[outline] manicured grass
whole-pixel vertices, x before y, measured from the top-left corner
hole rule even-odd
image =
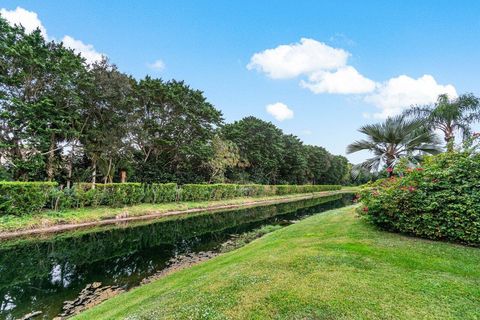
[[[480,312],[480,249],[447,243],[429,241],[378,231],[356,216],[353,207],[346,207],[308,218],[298,223],[266,235],[242,248],[220,256],[202,264],[178,272],[152,283],[118,296],[76,317],[75,319],[478,319]]]
[[[87,222],[91,222],[114,218],[119,215],[123,217],[127,216],[130,217],[139,216],[156,213],[157,214],[192,209],[206,209],[218,206],[233,205],[240,205],[253,202],[269,200],[292,199],[314,195],[320,196],[335,194],[341,192],[351,192],[350,190],[329,191],[305,194],[297,194],[277,196],[261,197],[251,197],[237,198],[228,200],[210,201],[186,202],[181,202],[157,204],[144,204],[120,208],[116,208],[104,207],[73,209],[62,211],[44,211],[36,214],[19,216],[7,215],[0,215],[0,232],[7,232],[30,229],[42,228],[62,224],[71,224]]]

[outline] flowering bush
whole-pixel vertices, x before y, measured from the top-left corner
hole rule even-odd
[[[473,245],[480,245],[480,154],[466,150],[459,152],[452,152],[426,157],[422,167],[414,169],[402,168],[395,173],[399,176],[377,181],[366,186],[360,193],[360,199],[363,205],[358,211],[375,224],[387,230],[397,231],[431,239],[441,239],[465,243]]]

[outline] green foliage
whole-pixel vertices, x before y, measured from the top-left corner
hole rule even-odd
[[[128,172],[128,180],[132,182],[149,183],[175,182],[180,184],[214,182],[274,184],[345,184],[344,171],[350,167],[337,156],[333,156],[321,147],[307,146],[296,136],[284,134],[275,124],[250,116],[230,124],[224,125],[222,113],[209,102],[202,91],[192,88],[184,82],[175,80],[165,81],[148,77],[138,80],[122,72],[105,58],[90,64],[72,50],[59,43],[44,38],[39,30],[27,34],[22,26],[10,26],[6,20],[0,17],[0,155],[1,160],[0,179],[30,181],[56,181],[67,188],[78,182],[109,183],[126,181],[118,176],[121,171]],[[52,194],[50,206],[57,208],[72,202],[80,206],[87,203],[97,205],[107,201],[101,198],[104,191],[79,190],[78,194]]]
[[[226,176],[231,181],[237,181],[245,183],[276,184],[339,184],[346,183],[348,179],[349,163],[345,157],[332,155],[322,147],[305,145],[299,138],[293,135],[287,135],[274,125],[254,117],[246,117],[241,120],[225,126],[222,130],[223,136],[236,144],[239,148],[240,156],[248,165],[243,168],[232,169],[228,171]]]
[[[438,97],[436,104],[425,106],[416,106],[409,109],[405,110],[404,114],[409,117],[412,117],[423,121],[425,125],[429,127],[433,130],[438,130],[443,133],[445,142],[448,150],[452,151],[454,146],[455,134],[457,132],[461,133],[465,139],[471,132],[471,125],[480,119],[479,110],[480,112],[480,99],[471,94],[463,94],[456,98],[450,99],[447,94],[443,94]]]
[[[81,199],[85,202],[80,202],[78,206],[82,207],[87,205],[94,206],[103,205],[115,207],[127,205],[141,204],[145,196],[145,186],[139,183],[119,183],[97,184],[92,189],[92,184],[83,183],[75,186],[79,201]]]
[[[225,137],[237,145],[242,159],[247,159],[250,165],[245,170],[249,175],[251,181],[264,184],[275,183],[279,177],[279,173],[285,149],[285,144],[282,131],[270,122],[266,122],[254,117],[246,117],[241,120],[225,126],[222,131]]]
[[[384,122],[375,124],[369,124],[361,127],[358,131],[366,135],[366,139],[359,140],[352,143],[347,147],[347,153],[353,153],[366,150],[373,153],[374,157],[368,159],[361,164],[361,166],[371,171],[377,171],[384,166],[393,169],[397,163],[402,158],[406,158],[410,159],[412,163],[416,163],[423,154],[438,154],[441,150],[438,144],[438,140],[434,132],[425,127],[424,121],[417,119],[408,119],[404,116],[388,117]]]
[[[239,185],[231,184],[186,184],[181,187],[180,193],[180,197],[181,201],[205,201],[214,200],[229,199],[241,196]]]
[[[183,201],[201,201],[216,200],[229,199],[237,197],[249,197],[262,196],[283,195],[301,193],[308,193],[334,190],[338,190],[342,187],[338,185],[257,185],[253,184],[247,185],[225,184],[207,184],[203,185],[199,184],[188,184],[181,187],[180,198]]]
[[[211,171],[210,178],[211,182],[221,183],[225,182],[225,174],[226,170],[230,168],[241,167],[245,167],[245,163],[241,161],[240,156],[237,145],[230,141],[222,139],[219,135],[215,135],[211,143],[213,150],[213,154],[212,158],[208,162],[208,166]]]
[[[57,184],[52,182],[0,182],[0,215],[4,215],[8,214],[13,215],[20,215],[37,212],[44,207],[48,199],[50,193],[55,189]]]
[[[177,197],[177,185],[174,183],[168,183],[164,184],[152,183],[154,184],[145,185],[145,197],[143,202],[148,203],[161,203],[172,202],[176,201]]]
[[[359,211],[367,216],[370,221],[384,229],[402,232],[431,239],[440,239],[465,243],[480,246],[480,155],[467,151],[460,152],[450,152],[426,158],[422,167],[413,169],[405,166],[398,172],[401,176],[377,181],[366,186],[361,193],[361,200],[365,206]]]

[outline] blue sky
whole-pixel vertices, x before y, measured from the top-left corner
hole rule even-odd
[[[293,133],[309,144],[322,145],[334,154],[345,154],[345,146],[362,136],[356,131],[362,124],[379,121],[386,116],[400,111],[410,103],[424,103],[439,93],[448,92],[453,95],[470,92],[480,96],[480,1],[332,1],[53,1],[2,1],[0,6],[10,17],[32,25],[41,24],[49,39],[62,40],[93,59],[100,53],[104,54],[123,71],[140,78],[148,74],[165,79],[183,79],[193,87],[204,91],[209,101],[222,111],[227,123],[251,115],[273,122],[287,133]],[[364,159],[367,153],[347,156],[354,163]],[[17,6],[29,12],[18,11]]]

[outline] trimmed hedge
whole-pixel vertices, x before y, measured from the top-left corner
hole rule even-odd
[[[59,189],[56,183],[40,182],[0,182],[0,214],[11,214],[20,215],[37,212],[43,208],[49,208],[55,210],[62,210],[74,208],[105,206],[118,207],[146,203],[160,203],[180,201],[204,201],[230,199],[240,197],[254,197],[316,192],[331,190],[339,190],[342,186],[334,185],[263,185],[251,184],[247,185],[229,184],[188,184],[178,187],[175,183],[159,184],[124,183],[96,184],[94,189],[90,183],[80,183],[69,189]]]
[[[15,215],[21,215],[39,211],[41,209],[46,205],[49,195],[52,191],[56,189],[57,184],[53,182],[8,182],[2,181],[0,184],[0,215],[10,214]]]
[[[239,185],[233,184],[186,184],[181,187],[179,194],[179,199],[182,201],[205,201],[214,200],[229,199],[241,196],[240,193],[241,190]]]
[[[399,170],[395,173],[402,176],[381,180],[367,185],[360,194],[363,205],[359,210],[361,214],[365,215],[371,222],[380,227],[387,230],[405,233],[429,239],[440,239],[480,246],[480,154],[472,154],[468,152],[449,152],[439,155],[426,157],[421,168]]]
[[[95,185],[95,189],[92,188],[93,185],[89,183],[76,184],[75,189],[77,198],[81,207],[88,206],[96,206],[103,205],[115,207],[126,205],[133,205],[142,203],[145,196],[145,186],[140,183],[120,183],[98,184]]]
[[[337,185],[258,185],[254,184],[248,185],[226,184],[186,184],[181,187],[180,196],[181,201],[202,201],[215,200],[230,199],[238,197],[246,197],[265,196],[282,195],[302,193],[309,193],[341,189],[341,186]]]
[[[175,202],[177,199],[177,187],[176,183],[169,183],[163,184],[153,183],[155,184],[145,185],[145,194],[144,203],[158,203]]]

